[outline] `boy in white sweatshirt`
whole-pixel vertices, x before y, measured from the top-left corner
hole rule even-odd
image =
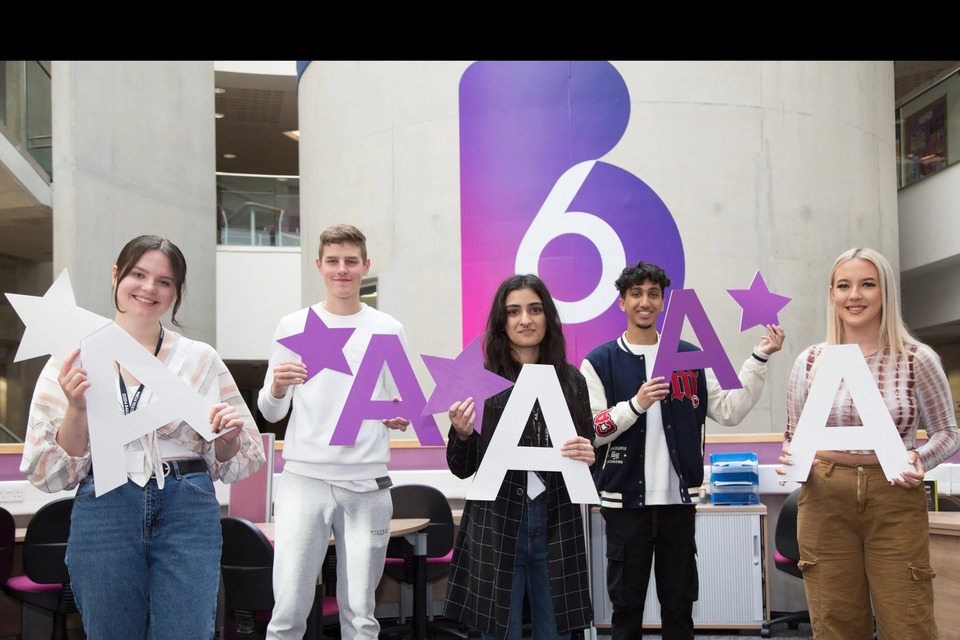
[[[316,264],[326,287],[326,300],[281,318],[276,330],[264,384],[257,405],[267,421],[278,422],[291,411],[284,438],[281,490],[275,506],[275,560],[273,577],[275,605],[267,632],[268,640],[302,639],[315,593],[315,586],[331,533],[335,536],[337,557],[337,596],[343,638],[377,640],[380,626],[375,617],[375,591],[382,575],[392,513],[391,482],[387,471],[390,449],[388,428],[405,430],[410,422],[403,418],[364,420],[354,446],[330,446],[330,441],[372,334],[395,334],[406,344],[402,325],[391,316],[360,302],[360,287],[370,267],[364,234],[351,225],[340,224],[327,228],[320,236],[320,250]],[[305,363],[277,340],[303,332],[311,308],[329,329],[348,328],[353,330],[342,351],[352,375],[330,368],[308,373]],[[381,372],[374,400],[396,399],[398,394],[391,377]]]

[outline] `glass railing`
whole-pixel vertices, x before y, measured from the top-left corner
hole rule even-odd
[[[35,61],[0,61],[0,123],[2,133],[52,178],[52,130],[51,85],[49,62]]]
[[[300,247],[300,215],[299,176],[273,176],[217,173],[217,203],[218,245]]]
[[[960,68],[926,90],[899,106],[896,111],[896,137],[898,160],[898,189],[915,184],[957,162],[960,157]]]
[[[24,439],[5,426],[4,424],[0,423],[0,444],[5,443],[22,443]]]

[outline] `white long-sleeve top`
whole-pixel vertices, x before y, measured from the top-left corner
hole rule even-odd
[[[387,476],[387,464],[390,458],[389,429],[378,419],[364,420],[359,430],[355,446],[330,445],[330,441],[371,338],[375,334],[393,334],[399,336],[406,351],[407,347],[402,325],[390,315],[363,304],[359,313],[345,316],[329,313],[321,303],[300,310],[282,318],[276,329],[264,383],[258,399],[258,407],[267,421],[276,422],[291,412],[284,438],[283,456],[286,470],[302,475],[335,483],[370,480]],[[342,351],[353,375],[329,369],[318,372],[304,384],[289,386],[283,398],[274,398],[271,391],[275,366],[281,361],[299,361],[300,357],[276,340],[303,332],[309,308],[314,310],[328,328],[355,328]],[[389,400],[399,394],[391,376],[382,370],[372,400]]]

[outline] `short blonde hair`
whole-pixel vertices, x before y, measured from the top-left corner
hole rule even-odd
[[[861,259],[869,261],[877,268],[881,293],[881,320],[878,339],[880,348],[889,347],[893,355],[899,356],[904,353],[906,344],[920,344],[905,326],[902,319],[899,296],[899,288],[893,268],[885,257],[877,251],[869,248],[853,248],[841,254],[836,260],[830,272],[830,285],[828,289],[827,328],[827,344],[843,344],[845,339],[843,324],[832,301],[831,295],[837,269],[844,262],[854,259]]]

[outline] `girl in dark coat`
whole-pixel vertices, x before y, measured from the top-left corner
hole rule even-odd
[[[480,630],[485,640],[517,640],[521,639],[525,597],[528,601],[534,640],[567,640],[572,631],[590,626],[592,619],[582,506],[571,503],[562,472],[507,471],[495,501],[466,501],[452,558],[445,615]],[[535,275],[514,275],[500,284],[490,311],[484,343],[486,369],[515,382],[524,363],[554,365],[578,435],[562,444],[561,454],[592,466],[595,457],[592,441],[594,433],[586,383],[579,371],[567,362],[565,341],[556,306],[544,283]],[[447,464],[456,477],[467,478],[477,471],[511,393],[510,388],[486,400],[481,434],[474,429],[475,409],[472,397],[454,404],[448,413],[452,424],[448,437]],[[551,446],[549,435],[537,401],[523,430],[523,446]]]

